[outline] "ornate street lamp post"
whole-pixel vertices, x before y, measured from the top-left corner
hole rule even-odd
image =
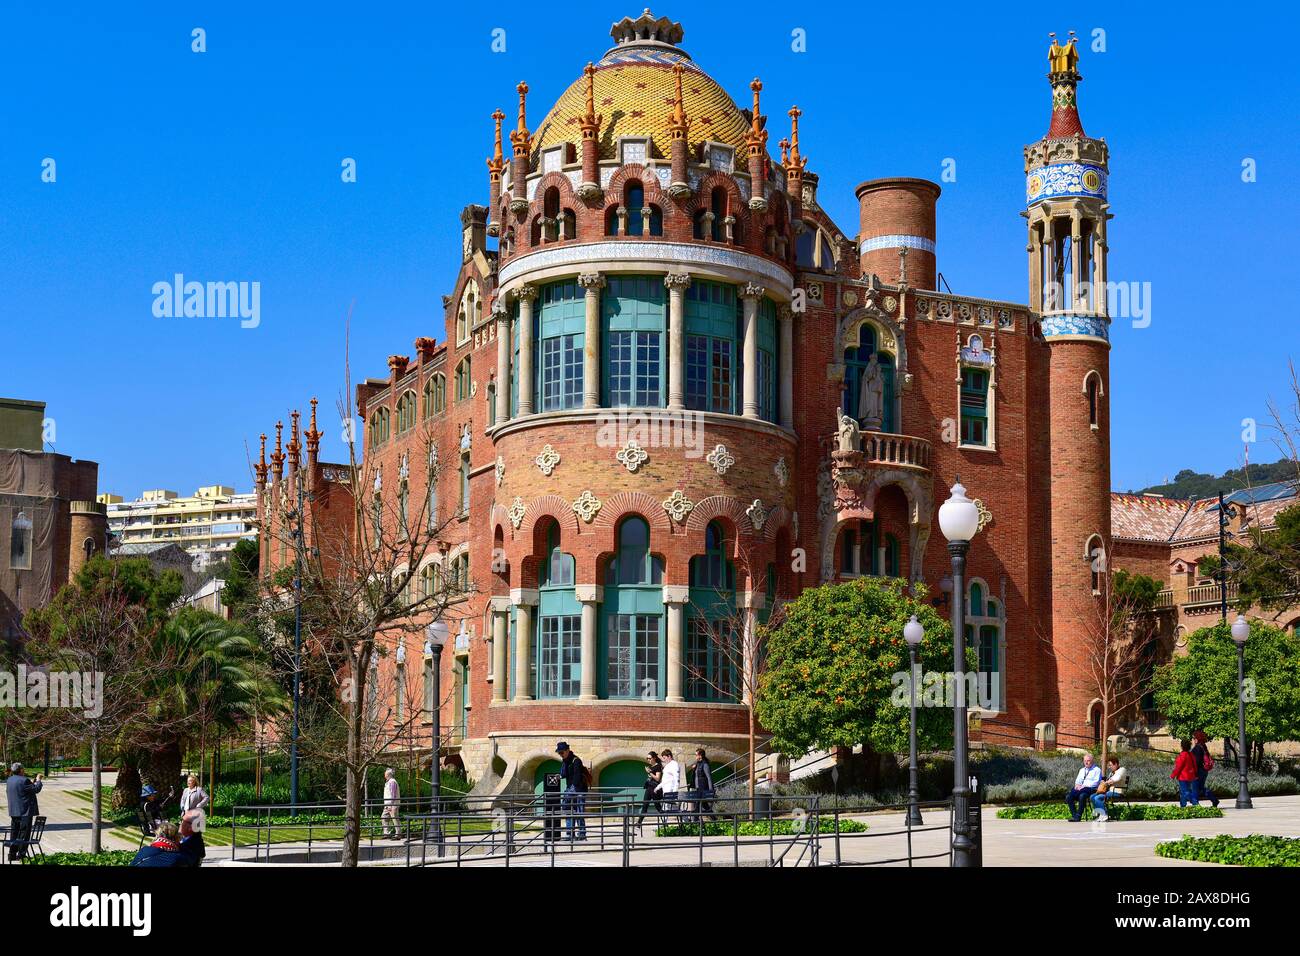
[[[446,623],[440,619],[428,624],[426,628],[426,640],[433,657],[432,668],[432,700],[431,707],[432,715],[432,769],[431,808],[434,813],[438,813],[440,801],[441,738],[440,717],[441,702],[440,685],[440,663],[442,651],[448,640],[449,630]]]
[[[918,674],[918,651],[924,636],[924,628],[918,621],[916,615],[912,615],[910,621],[904,626],[904,637],[909,649],[911,672],[909,676],[910,696],[909,743],[909,791],[907,821],[908,826],[922,826],[923,822],[919,807],[917,755],[917,696],[916,685]]]
[[[964,602],[965,594],[964,577],[965,561],[970,542],[979,527],[979,510],[969,498],[958,477],[949,498],[939,509],[939,525],[947,541],[952,561],[951,617],[954,643],[954,763],[952,864],[955,868],[979,866],[975,843],[971,838],[968,816],[969,783],[968,765],[967,714],[965,668]]]
[[[1239,790],[1235,805],[1237,809],[1252,809],[1253,805],[1248,788],[1248,765],[1246,733],[1244,655],[1245,646],[1250,633],[1250,627],[1243,615],[1239,613],[1236,620],[1231,626],[1231,636],[1237,647],[1238,657],[1238,684],[1237,688],[1239,725],[1238,764]]]

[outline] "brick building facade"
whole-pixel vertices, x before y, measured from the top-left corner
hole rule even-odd
[[[445,724],[471,775],[493,787],[531,787],[562,736],[593,765],[599,783],[641,778],[635,764],[650,746],[743,753],[747,718],[718,636],[753,627],[801,589],[865,573],[906,578],[940,604],[950,561],[936,527],[937,509],[957,475],[987,513],[968,557],[972,641],[996,691],[984,724],[1015,743],[1088,735],[1088,695],[1078,674],[1058,672],[1047,642],[1069,641],[1091,595],[1091,561],[1110,536],[1108,330],[1105,283],[1107,146],[1083,134],[1075,105],[1075,43],[1052,48],[1050,132],[1025,150],[1030,302],[1005,302],[936,290],[936,184],[918,179],[874,179],[856,187],[861,219],[848,234],[824,212],[792,107],[774,156],[758,79],[743,109],[681,49],[682,26],[648,13],[613,25],[614,46],[583,72],[533,131],[523,82],[512,131],[498,110],[486,205],[463,210],[463,260],[446,304],[446,340],[416,339],[414,354],[389,357],[389,375],[356,388],[369,464],[416,497],[430,493],[410,463],[430,435],[439,449],[434,498],[451,520],[431,561],[469,588],[449,610],[462,634],[443,664],[457,691]],[[274,455],[257,471],[265,569],[276,566],[267,542],[286,462],[278,433]],[[309,447],[309,482],[328,486]],[[338,506],[331,521],[345,528],[350,506]],[[296,415],[289,469],[298,467]]]

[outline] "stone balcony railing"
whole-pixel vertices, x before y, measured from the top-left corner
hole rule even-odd
[[[928,440],[899,434],[866,431],[861,434],[861,443],[864,465],[910,468],[923,471],[929,471],[932,447]]]

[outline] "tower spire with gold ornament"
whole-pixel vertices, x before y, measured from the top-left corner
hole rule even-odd
[[[517,212],[525,212],[528,207],[526,179],[529,165],[529,155],[532,144],[532,138],[526,122],[526,96],[529,90],[527,83],[521,81],[516,88],[519,98],[517,128],[511,132],[510,137],[513,149],[512,176],[511,191],[512,195],[511,210]]]
[[[751,129],[746,138],[748,153],[748,167],[751,180],[752,197],[749,204],[753,210],[766,210],[768,206],[766,198],[766,145],[768,134],[765,128],[766,118],[761,115],[760,106],[760,94],[763,88],[761,80],[757,77],[749,84],[753,95],[751,118]]]
[[[497,235],[501,232],[499,222],[502,175],[506,165],[503,153],[502,124],[506,114],[498,108],[491,115],[495,125],[494,155],[486,161],[489,172],[489,219],[488,232],[493,235]]]
[[[598,136],[604,117],[595,113],[594,79],[596,71],[594,64],[589,62],[583,70],[586,81],[585,100],[585,112],[580,121],[581,143],[582,181],[577,190],[579,197],[585,200],[597,200],[604,194],[599,183],[599,147]]]
[[[1077,69],[1078,58],[1077,37],[1074,31],[1070,29],[1068,41],[1063,45],[1059,44],[1055,33],[1049,33],[1051,44],[1048,51],[1049,63],[1049,80],[1052,90],[1052,112],[1048,135],[1049,140],[1085,135],[1077,107],[1077,85],[1082,79]]]
[[[681,63],[676,63],[672,68],[675,80],[675,95],[672,114],[669,119],[671,173],[671,183],[668,190],[673,197],[680,199],[690,195],[691,189],[687,180],[688,146],[687,135],[692,122],[686,114],[684,104],[683,81],[684,68]]]

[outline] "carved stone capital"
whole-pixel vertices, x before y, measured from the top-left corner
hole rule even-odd
[[[668,273],[664,278],[664,285],[671,291],[684,291],[691,283],[691,276],[687,273]]]
[[[514,290],[513,294],[516,299],[531,301],[537,298],[540,289],[536,286],[530,285],[523,285]]]
[[[585,202],[594,202],[603,198],[604,193],[602,188],[597,183],[591,182],[580,183],[575,192],[579,198]]]
[[[605,287],[606,283],[605,276],[599,273],[583,273],[578,276],[578,284],[587,291],[598,290]]]

